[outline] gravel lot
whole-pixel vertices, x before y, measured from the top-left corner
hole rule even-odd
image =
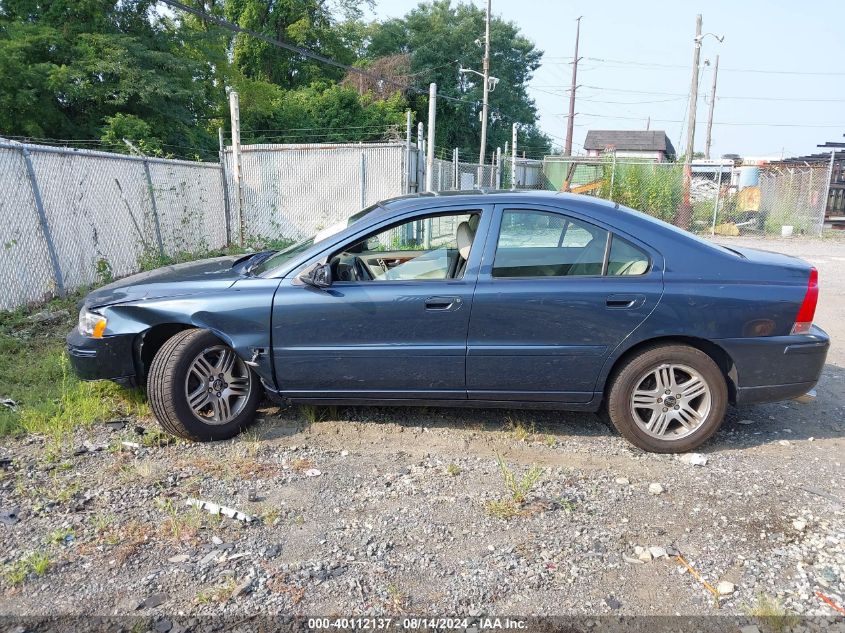
[[[821,297],[816,320],[835,340],[814,403],[790,402],[731,410],[721,431],[703,449],[704,466],[677,457],[645,454],[629,445],[594,414],[440,409],[354,408],[315,411],[266,409],[253,431],[234,441],[211,445],[157,444],[153,420],[135,420],[80,432],[57,453],[43,437],[8,440],[0,449],[0,511],[17,510],[18,521],[0,525],[0,561],[7,570],[0,581],[0,614],[193,614],[374,614],[481,615],[485,614],[648,615],[746,614],[780,607],[789,613],[833,617],[838,612],[816,593],[845,605],[845,450],[842,393],[845,363],[845,240],[733,240],[729,241],[801,256],[820,269]],[[535,464],[542,474],[516,517],[491,516],[488,503],[507,497],[497,453],[520,478]],[[216,517],[185,505],[188,498],[212,501],[256,517],[250,522]],[[701,576],[698,580],[671,555],[678,551]],[[717,601],[702,580],[723,594]]]

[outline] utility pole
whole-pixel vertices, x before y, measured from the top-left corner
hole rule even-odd
[[[232,91],[229,94],[231,124],[232,132],[232,152],[233,174],[235,181],[238,205],[237,211],[238,215],[239,231],[238,245],[244,247],[244,239],[245,227],[243,211],[243,197],[242,174],[241,151],[240,131],[239,108],[238,92]]]
[[[717,85],[717,80],[719,64],[719,55],[716,55],[710,99],[705,150],[705,158],[708,159],[710,158],[713,118],[715,102],[715,97]]]
[[[694,144],[698,90],[698,84],[701,44],[702,38],[702,17],[699,13],[696,17],[696,32],[694,42],[694,47],[689,105],[688,124],[683,179],[683,195],[682,202],[677,214],[675,223],[682,228],[688,228],[691,222],[692,212],[690,193],[692,176],[691,163],[694,151]]]
[[[479,158],[479,164],[484,165],[486,152],[489,97],[489,82],[490,46],[491,0],[487,0],[485,36],[485,50],[483,64],[483,96],[480,145]]]
[[[576,20],[577,25],[576,30],[575,51],[573,61],[572,76],[569,99],[569,112],[567,126],[567,132],[564,151],[564,156],[571,156],[574,130],[575,103],[575,99],[577,76],[577,70],[580,59],[578,55],[579,48],[580,28],[580,21],[583,16],[579,16]]]

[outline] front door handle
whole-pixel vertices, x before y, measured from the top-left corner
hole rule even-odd
[[[631,309],[641,306],[645,301],[645,296],[640,294],[615,294],[607,297],[606,300],[606,306],[610,309]]]
[[[461,306],[462,302],[461,297],[453,296],[434,296],[432,297],[428,297],[425,301],[425,309],[428,311],[443,311],[456,310]]]

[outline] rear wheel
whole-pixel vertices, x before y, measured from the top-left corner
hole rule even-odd
[[[260,396],[261,388],[259,380],[230,347],[224,344],[210,331],[193,329],[180,332],[166,342],[153,358],[148,377],[148,396],[153,413],[163,428],[171,434],[197,441],[223,440],[233,437],[253,420]]]
[[[624,363],[613,379],[607,400],[609,417],[617,430],[631,442],[646,451],[662,453],[686,452],[697,448],[717,431],[724,417],[727,404],[727,385],[719,368],[707,354],[695,348],[683,345],[659,345],[644,350]]]

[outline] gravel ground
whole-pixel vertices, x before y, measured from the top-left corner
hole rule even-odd
[[[644,454],[616,435],[600,418],[592,414],[440,409],[356,408],[317,411],[266,409],[254,429],[234,441],[207,445],[176,443],[159,445],[153,421],[135,420],[81,431],[58,452],[42,437],[7,440],[0,450],[0,511],[17,511],[17,522],[0,513],[1,614],[51,614],[265,614],[590,615],[729,615],[780,609],[794,615],[838,616],[834,605],[845,605],[845,496],[842,386],[845,379],[845,275],[845,240],[731,241],[805,257],[820,269],[821,298],[816,320],[835,341],[813,403],[790,402],[730,410],[723,428],[702,450],[704,466],[679,457]],[[507,514],[506,490],[497,455],[521,478],[536,465],[539,480],[511,518],[491,514],[491,508]],[[185,504],[194,497],[249,513],[253,521],[221,518]],[[674,555],[678,553],[694,568],[693,574]],[[705,584],[722,594],[717,600]]]

